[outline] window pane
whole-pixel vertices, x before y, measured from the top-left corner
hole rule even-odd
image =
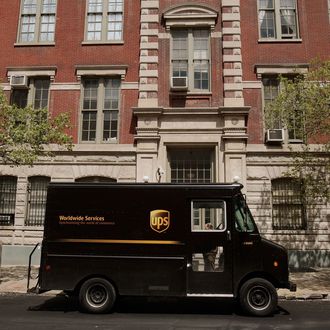
[[[280,0],[280,4],[281,8],[296,8],[296,0]]]
[[[175,77],[187,77],[188,75],[188,61],[186,61],[174,60],[172,64],[172,68],[173,72],[172,76]]]
[[[103,9],[103,0],[89,0],[88,3],[88,12],[91,13],[102,13]]]
[[[274,0],[259,0],[259,8],[262,9],[273,9],[274,7]]]
[[[122,7],[123,1],[121,0],[109,0],[108,9],[109,12],[122,12],[123,8],[123,5]]]
[[[43,0],[43,3],[41,12],[44,14],[52,14],[56,13],[56,4],[57,0]]]
[[[29,89],[15,89],[12,91],[12,95],[11,104],[15,104],[16,106],[20,108],[24,108],[27,106],[28,90]]]
[[[37,4],[37,0],[24,0],[23,4],[22,13],[23,14],[35,14],[36,12]]]
[[[82,125],[82,141],[95,141],[96,139],[96,125],[97,113],[94,111],[85,111],[83,112]]]
[[[282,36],[283,38],[287,37],[292,38],[292,37],[296,37],[296,18],[295,11],[293,10],[281,10],[281,30]]]
[[[35,33],[35,16],[23,16],[21,19],[21,30],[20,41],[23,42],[30,42],[34,41]]]
[[[88,17],[87,36],[87,40],[101,40],[102,30],[102,14],[89,14]]]
[[[47,188],[50,181],[50,177],[30,177],[28,185],[28,198],[27,217],[25,223],[26,226],[42,226],[44,222],[46,207]]]
[[[41,24],[40,41],[54,41],[55,23],[55,15],[42,15],[41,18]]]
[[[194,88],[197,89],[202,89],[206,90],[209,89],[209,65],[208,61],[196,61],[198,60],[194,61]]]
[[[186,30],[174,30],[172,33],[172,40],[173,44],[172,53],[172,57],[175,61],[176,60],[182,59],[187,60],[188,56],[188,31]]]
[[[46,108],[48,105],[48,99],[50,82],[49,79],[35,79],[34,82],[35,91],[34,106],[35,109]]]
[[[199,149],[191,150],[184,150],[180,149],[178,150],[174,150],[170,152],[171,182],[176,183],[194,183],[213,182],[212,170],[211,153],[209,150],[197,150]]]
[[[98,85],[98,80],[86,80],[84,83],[84,92],[83,109],[97,109],[97,105]]]
[[[274,11],[265,11],[261,10],[260,12],[259,10],[259,17],[260,33],[260,37],[263,38],[274,38],[275,36],[275,15]]]
[[[118,116],[118,111],[104,111],[103,133],[103,141],[107,141],[107,142],[118,139],[117,138]]]
[[[107,40],[121,40],[122,38],[122,14],[109,14],[108,17],[108,27]]]
[[[224,230],[226,227],[226,220],[225,213],[226,215],[225,206],[225,201],[193,201],[193,217],[194,215],[193,224],[193,230],[201,231]]]
[[[194,45],[194,59],[209,59],[208,49],[209,41],[209,34],[208,30],[195,30],[193,31]]]
[[[291,178],[281,178],[272,180],[272,196],[273,218],[273,229],[306,229],[306,224],[305,209],[303,197],[303,181]]]
[[[14,225],[15,211],[16,201],[17,179],[16,177],[6,176],[0,176],[0,225]]]

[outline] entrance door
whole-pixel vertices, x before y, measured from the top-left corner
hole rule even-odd
[[[232,244],[230,231],[231,229],[227,221],[226,210],[226,201],[222,200],[193,200],[191,203],[191,233],[190,250],[187,271],[187,296],[205,296],[232,297],[233,290],[232,279]]]

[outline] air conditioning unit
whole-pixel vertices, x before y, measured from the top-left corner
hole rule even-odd
[[[266,142],[283,142],[284,140],[284,130],[282,129],[268,129],[266,135]]]
[[[171,87],[172,89],[183,90],[187,90],[188,86],[188,81],[187,77],[171,77]]]
[[[10,85],[15,88],[27,88],[28,86],[28,77],[25,75],[12,75],[10,78]]]

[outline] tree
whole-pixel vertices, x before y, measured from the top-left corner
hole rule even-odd
[[[4,163],[14,165],[33,165],[39,157],[50,156],[55,155],[51,151],[50,145],[55,144],[67,150],[72,150],[72,138],[65,132],[70,128],[70,123],[68,114],[64,113],[54,117],[50,116],[47,109],[35,109],[31,107],[21,108],[9,104],[2,90],[0,90],[0,160]]]
[[[309,72],[306,75],[300,74],[295,75],[294,79],[289,79],[285,77],[279,77],[280,81],[281,91],[277,98],[265,108],[266,123],[269,128],[276,127],[274,125],[278,124],[287,129],[289,135],[294,133],[303,143],[289,146],[292,152],[293,161],[285,175],[301,179],[304,182],[306,194],[310,197],[320,199],[330,200],[330,185],[329,181],[330,165],[330,61],[321,62],[317,61],[311,63]]]

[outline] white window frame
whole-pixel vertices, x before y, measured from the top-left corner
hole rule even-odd
[[[279,77],[280,75],[287,76],[291,76],[299,74],[306,74],[308,71],[308,64],[301,64],[296,66],[280,65],[260,65],[256,66],[256,70],[257,76],[261,81],[262,104],[263,114],[265,111],[265,98],[264,85],[262,81],[263,77],[275,77],[275,76]],[[285,143],[301,143],[304,141],[300,139],[289,138],[288,132],[285,128]],[[268,127],[264,127],[265,131]],[[276,126],[272,128],[277,128]],[[279,89],[281,88],[279,85]]]
[[[29,0],[21,0],[20,13],[19,25],[18,30],[17,41],[16,45],[26,45],[24,44],[33,45],[33,44],[38,45],[42,44],[49,45],[54,45],[55,41],[57,6],[58,0],[53,0],[55,1],[54,5],[46,1],[51,1],[51,0],[30,0],[30,2],[33,5],[32,1],[34,1],[35,5],[35,10],[30,12],[28,11],[24,12],[24,7],[25,1],[29,1]],[[30,40],[23,40],[22,37],[24,28],[23,27],[25,18],[29,18],[34,20],[33,38]],[[46,17],[51,18],[53,24],[46,24],[47,30],[42,31],[44,24],[42,19]],[[55,11],[43,12],[43,6],[48,4],[51,6],[55,6]],[[41,40],[43,33],[48,33],[52,32],[51,34],[53,37],[49,40]],[[53,27],[53,31],[49,31],[49,27]],[[29,27],[33,27],[30,24]],[[25,3],[28,5],[29,3]]]
[[[177,29],[173,29],[171,35],[171,60],[170,67],[171,69],[170,74],[171,78],[175,76],[173,75],[174,67],[174,61],[179,60],[174,58],[173,54],[174,40],[173,34],[177,31],[183,31],[187,32],[187,55],[185,59],[182,58],[182,61],[187,61],[187,70],[188,90],[189,92],[198,93],[209,93],[211,90],[211,46],[210,41],[211,33],[209,29],[201,27],[202,28],[193,28]],[[195,68],[198,65],[194,62],[200,59],[194,58],[194,54],[195,48],[194,49],[195,40],[197,39],[193,33],[197,31],[208,31],[207,57],[207,58],[200,60],[207,62],[208,84],[208,88],[195,88]]]
[[[299,30],[298,9],[297,0],[293,0],[296,6],[292,7],[283,9],[281,6],[281,0],[273,0],[273,7],[268,9],[268,10],[260,7],[260,0],[257,1],[258,7],[258,25],[259,41],[281,41],[285,42],[296,41],[301,41],[300,36]],[[274,36],[264,37],[261,34],[261,30],[260,17],[262,11],[273,12],[274,16]],[[295,34],[282,34],[281,19],[281,10],[285,10],[285,9],[294,11],[295,25]]]
[[[42,108],[49,108],[50,89],[51,81],[49,76],[30,76],[29,79],[28,88],[20,89],[17,90],[23,90],[27,91],[27,105],[25,106],[33,106],[31,107],[35,108],[36,97],[36,93],[37,89],[36,86],[36,82],[40,80],[47,80],[49,81],[49,85],[47,99],[47,104],[45,107],[41,107]],[[16,88],[12,89],[12,93],[13,93],[15,89]],[[37,108],[41,108],[39,107],[37,107]]]
[[[86,3],[85,27],[83,44],[121,43],[123,43],[124,23],[124,0],[87,0]],[[100,31],[100,37],[95,39],[90,39],[88,35],[89,31],[89,18],[95,15],[102,16],[98,22],[100,29],[96,31]],[[121,15],[121,20],[115,20],[114,22],[118,24],[119,22],[121,25],[121,29],[109,30],[109,18],[112,14],[117,17],[117,15]],[[109,31],[120,31],[120,38],[115,37],[111,39],[108,37]],[[95,5],[95,10],[91,10],[92,1]],[[115,10],[110,10],[110,6],[112,4],[115,6]],[[93,30],[92,32],[97,30]]]
[[[87,144],[94,144],[117,143],[119,142],[120,126],[120,120],[121,98],[121,80],[120,76],[84,76],[82,83],[82,92],[81,97],[80,116],[79,123],[80,121],[79,138],[80,143]],[[118,91],[118,109],[110,109],[104,110],[105,89],[104,82],[107,80],[119,80],[120,84]],[[104,126],[104,111],[117,111],[117,134],[115,138],[110,138],[107,140],[103,140]],[[96,100],[97,104],[96,109],[84,109],[85,90],[84,85],[87,80],[93,80],[98,82],[97,92],[97,96]],[[93,112],[96,114],[96,118],[95,139],[93,140],[83,139],[83,127],[84,113],[88,112]]]

